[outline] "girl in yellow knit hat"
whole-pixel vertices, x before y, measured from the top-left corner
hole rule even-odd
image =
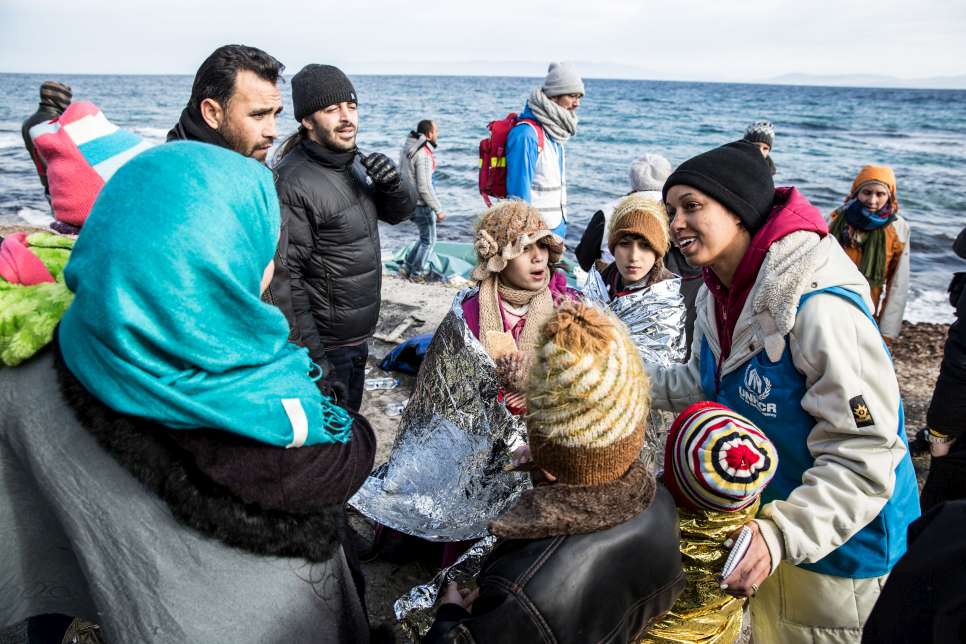
[[[830,234],[837,240],[868,281],[874,306],[874,313],[884,340],[890,345],[899,335],[909,288],[910,258],[910,227],[899,214],[895,174],[889,166],[866,165],[855,179],[844,205],[832,212],[829,219]]]

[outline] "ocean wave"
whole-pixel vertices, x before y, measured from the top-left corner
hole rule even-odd
[[[907,303],[904,316],[905,320],[914,323],[928,322],[933,323],[951,323],[955,320],[954,310],[950,304],[948,295],[946,291],[932,290],[927,290],[911,296]]]
[[[18,133],[0,132],[0,149],[17,148],[21,148],[25,145],[22,136]]]
[[[17,218],[33,226],[42,227],[46,227],[53,221],[53,217],[47,212],[41,210],[28,207],[20,207],[16,213]]]
[[[130,130],[136,134],[151,142],[160,143],[165,142],[169,129],[153,127],[134,127]]]

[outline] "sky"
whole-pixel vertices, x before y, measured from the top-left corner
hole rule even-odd
[[[900,78],[926,78],[966,74],[966,3],[961,0],[879,0],[874,3],[851,0],[589,0],[475,0],[419,0],[415,2],[303,0],[127,0],[0,0],[0,72],[48,73],[193,74],[201,61],[216,47],[231,41],[260,47],[280,59],[292,73],[308,62],[336,64],[350,73],[543,75],[548,60],[575,61],[589,77],[755,82],[793,73],[824,75],[876,74]]]

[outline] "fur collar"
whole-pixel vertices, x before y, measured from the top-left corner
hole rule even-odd
[[[649,507],[655,495],[656,485],[654,477],[640,461],[636,461],[620,479],[598,486],[584,486],[560,484],[544,485],[523,492],[517,502],[502,515],[489,523],[490,532],[497,537],[507,539],[534,539],[590,533],[605,530],[625,522],[641,513]]]
[[[78,420],[96,438],[98,444],[147,488],[163,500],[180,523],[230,546],[259,555],[303,558],[313,562],[325,562],[337,549],[343,541],[345,520],[341,505],[334,505],[313,514],[299,515],[261,509],[234,496],[200,472],[186,453],[168,435],[174,431],[147,420],[117,413],[92,396],[66,367],[57,345],[56,332],[53,347],[55,368],[61,393]]]
[[[773,243],[768,252],[760,272],[760,282],[756,288],[753,298],[753,313],[760,314],[767,311],[773,320],[775,327],[774,332],[783,337],[790,332],[795,322],[799,300],[809,287],[821,255],[821,238],[816,232],[798,231],[789,234]]]

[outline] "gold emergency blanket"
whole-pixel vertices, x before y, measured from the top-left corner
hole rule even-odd
[[[686,576],[686,586],[670,611],[661,621],[650,626],[641,644],[732,644],[738,638],[741,629],[744,599],[731,596],[721,591],[718,579],[730,551],[722,545],[730,535],[754,518],[759,505],[757,500],[752,506],[736,513],[712,512],[693,512],[678,507],[683,568]]]

